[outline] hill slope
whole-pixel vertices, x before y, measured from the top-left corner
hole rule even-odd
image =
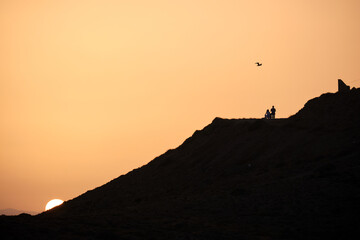
[[[180,146],[156,158],[148,164],[63,204],[62,206],[34,217],[0,218],[0,222],[9,234],[13,234],[12,229],[19,229],[18,233],[32,233],[34,238],[46,236],[87,238],[156,239],[308,239],[325,238],[350,239],[351,234],[357,234],[359,225],[358,204],[360,200],[360,163],[360,89],[354,89],[347,93],[326,94],[311,100],[295,115],[287,119],[268,120],[258,119],[216,119],[201,131],[197,131]]]

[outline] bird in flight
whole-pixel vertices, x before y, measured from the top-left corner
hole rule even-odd
[[[258,66],[262,66],[262,63],[256,62],[255,64]]]

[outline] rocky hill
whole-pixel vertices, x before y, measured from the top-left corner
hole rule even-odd
[[[33,217],[26,215],[15,217],[0,217],[0,229],[5,236],[34,238],[119,239],[354,239],[354,234],[359,238],[360,217],[359,213],[360,189],[360,88],[343,93],[328,93],[307,102],[298,113],[287,119],[266,120],[262,119],[216,119],[202,130],[197,131],[180,146],[161,155],[148,164],[67,202],[57,208]]]

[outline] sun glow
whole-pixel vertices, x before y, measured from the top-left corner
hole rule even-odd
[[[62,204],[64,201],[59,199],[54,199],[50,201],[46,204],[45,211],[46,211]]]

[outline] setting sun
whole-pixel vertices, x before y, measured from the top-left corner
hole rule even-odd
[[[59,199],[54,199],[50,201],[46,204],[45,211],[46,211],[62,204],[64,201]]]

